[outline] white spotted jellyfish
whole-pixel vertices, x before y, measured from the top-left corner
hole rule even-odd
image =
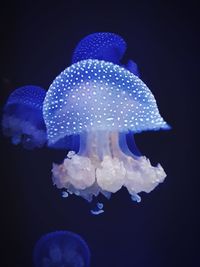
[[[126,50],[126,43],[122,37],[114,33],[104,32],[98,32],[86,36],[78,43],[74,50],[72,57],[72,63],[75,63],[82,60],[89,59],[96,59],[110,61],[118,65]]]
[[[46,94],[46,90],[38,86],[31,85],[27,85],[16,89],[11,93],[6,102],[3,109],[2,128],[3,134],[11,139],[12,144],[17,145],[22,144],[23,148],[30,150],[43,147],[47,145],[46,127],[44,122],[42,108],[43,110],[43,102]],[[71,136],[63,139],[48,148],[61,149],[65,148],[77,150],[79,139]]]
[[[3,113],[2,124],[3,134],[8,137],[10,137],[13,144],[16,145],[20,143],[27,149],[32,149],[36,147],[42,147],[46,142],[46,127],[43,118],[42,110],[43,106],[43,102],[46,94],[46,90],[38,86],[28,85],[23,87],[18,88],[11,93],[4,107]]]
[[[149,193],[160,183],[164,181],[166,174],[160,164],[154,167],[147,158],[139,153],[136,147],[131,152],[126,141],[126,136],[127,132],[138,133],[143,131],[152,130],[156,131],[161,129],[165,130],[170,128],[160,115],[155,99],[149,88],[134,74],[122,67],[113,63],[95,59],[81,60],[67,68],[59,75],[55,79],[47,92],[43,106],[43,115],[47,130],[47,138],[50,146],[66,136],[71,136],[79,135],[80,139],[80,146],[77,154],[73,151],[69,151],[62,164],[53,164],[52,175],[53,183],[59,189],[65,190],[64,196],[74,194],[83,198],[90,202],[100,194],[109,199],[112,193],[115,193],[123,187],[127,189],[133,200],[140,201],[139,193],[144,192]],[[98,210],[90,212],[97,214],[103,212],[103,205],[98,203]]]
[[[127,47],[127,45],[124,39],[119,35],[114,33],[106,32],[97,32],[88,35],[82,39],[81,40],[77,45],[74,50],[72,57],[72,63],[75,63],[82,60],[89,59],[96,59],[103,60],[117,64],[123,66],[134,74],[139,77],[140,76],[137,64],[132,60],[128,60],[128,62],[124,65],[121,64],[121,61],[126,51]]]
[[[90,251],[88,246],[81,236],[72,232],[68,231],[56,231],[44,235],[38,240],[34,248],[33,257],[34,267],[90,267]]]

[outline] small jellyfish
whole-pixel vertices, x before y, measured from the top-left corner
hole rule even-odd
[[[78,235],[72,232],[66,231],[57,231],[55,232],[49,233],[41,237],[37,242],[34,248],[33,255],[34,266],[37,267],[89,267],[90,263],[90,251],[85,241]]]
[[[127,60],[129,61],[125,64],[123,66],[120,62],[122,58],[125,53],[127,46],[126,42],[125,41],[122,37],[117,34],[108,32],[98,32],[89,35],[85,37],[79,42],[74,51],[72,58],[72,63],[75,63],[82,60],[87,59],[94,59],[103,60],[117,64],[122,66],[130,71],[134,74],[139,77],[139,72],[137,64],[132,60]]]
[[[78,44],[75,49],[73,53],[72,59],[72,63],[75,63],[82,60],[87,59],[96,59],[108,61],[118,64],[123,56],[126,50],[126,43],[122,37],[117,34],[113,33],[105,32],[98,32],[89,35],[83,38]]]
[[[47,92],[44,102],[43,109],[43,114],[47,129],[47,136],[49,144],[53,144],[67,135],[80,135],[80,145],[78,153],[70,150],[62,165],[53,164],[52,175],[53,182],[59,189],[63,189],[70,194],[74,194],[83,198],[90,202],[101,193],[107,198],[119,190],[124,186],[130,194],[133,200],[140,201],[138,193],[143,192],[149,193],[160,183],[164,181],[166,174],[160,164],[155,167],[152,166],[149,160],[139,152],[132,137],[134,147],[131,152],[126,142],[126,136],[130,131],[134,134],[143,131],[151,130],[170,129],[169,125],[165,122],[159,113],[155,98],[147,86],[136,76],[124,68],[110,62],[89,59],[81,61],[72,65],[66,69],[55,79]]]
[[[17,145],[21,143],[25,149],[42,148],[46,143],[46,127],[44,122],[42,110],[43,108],[43,102],[47,91],[40,87],[30,85],[32,86],[27,86],[21,87],[12,92],[9,97],[4,107],[2,123],[3,134],[6,136],[11,138],[12,144]],[[79,144],[79,136],[74,135],[65,137],[49,147],[55,149],[72,149],[76,151]]]
[[[32,149],[36,147],[42,147],[46,142],[46,127],[44,123],[42,111],[43,103],[46,93],[46,92],[43,88],[36,86],[30,85],[28,86],[20,87],[11,93],[4,107],[2,123],[3,134],[8,137],[10,137],[13,144],[16,145],[22,143],[23,147],[27,149]]]

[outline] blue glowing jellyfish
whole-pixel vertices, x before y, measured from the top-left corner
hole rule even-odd
[[[75,63],[82,60],[89,59],[95,59],[102,60],[114,63],[123,66],[134,74],[139,77],[139,72],[137,64],[132,60],[128,60],[127,64],[121,65],[120,61],[125,53],[127,47],[126,43],[122,37],[117,34],[108,32],[98,32],[89,35],[85,37],[79,42],[74,51],[72,58],[72,63]]]
[[[17,89],[12,92],[7,101],[4,108],[2,123],[3,134],[8,137],[10,137],[13,144],[16,145],[22,143],[23,147],[26,149],[40,148],[46,145],[46,127],[44,122],[42,110],[43,108],[43,102],[47,91],[40,87],[36,86],[25,86]],[[72,149],[76,151],[79,144],[79,136],[73,135],[75,136],[67,136],[49,147],[49,148],[60,149]]]
[[[108,61],[118,64],[123,56],[126,50],[126,43],[122,37],[114,33],[104,32],[97,32],[99,33],[94,33],[87,36],[82,39],[81,40],[76,47],[73,54],[72,59],[72,63],[75,63],[82,60],[89,59],[96,59]]]
[[[42,111],[43,103],[46,93],[44,89],[40,87],[31,85],[22,87],[21,87],[12,92],[7,101],[4,107],[4,110],[2,122],[2,127],[4,135],[10,137],[13,144],[18,145],[16,144],[22,143],[23,147],[27,149],[31,149],[37,147],[42,147],[46,142],[46,128],[44,123]]]
[[[90,263],[90,251],[85,241],[78,235],[72,232],[66,231],[58,231],[49,233],[41,237],[34,247],[33,256],[34,266],[37,267],[89,267]]]
[[[111,194],[117,192],[122,186],[126,187],[133,200],[140,201],[139,193],[143,191],[148,193],[154,189],[158,184],[164,181],[166,175],[160,164],[155,167],[152,166],[149,160],[145,156],[141,156],[136,147],[130,152],[126,142],[126,134],[131,131],[134,134],[143,131],[152,130],[169,129],[168,125],[159,114],[155,98],[149,89],[139,78],[129,71],[124,68],[110,62],[89,59],[81,61],[72,65],[66,69],[55,79],[47,92],[44,102],[43,109],[43,114],[47,130],[47,136],[49,144],[53,144],[67,135],[80,135],[80,147],[78,153],[70,150],[62,165],[53,164],[52,174],[53,182],[59,189],[65,189],[67,193],[76,195],[82,197],[90,202],[96,196],[100,193],[109,198]]]

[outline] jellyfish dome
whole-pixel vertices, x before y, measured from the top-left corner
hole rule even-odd
[[[78,235],[72,232],[66,231],[58,231],[49,233],[41,237],[34,247],[33,256],[34,266],[37,267],[89,267],[90,263],[90,251],[85,241]]]
[[[133,134],[143,131],[152,130],[169,129],[168,125],[161,116],[158,109],[155,98],[147,86],[136,76],[124,68],[110,62],[89,59],[81,61],[72,65],[66,69],[54,80],[47,93],[44,101],[43,110],[43,114],[47,130],[47,137],[50,144],[54,143],[65,136],[78,134],[80,137],[80,147],[77,154],[70,150],[62,165],[53,164],[53,183],[60,189],[65,189],[68,193],[80,196],[90,201],[100,193],[109,198],[111,194],[117,192],[122,186],[126,187],[132,198],[138,200],[138,193],[143,192],[150,192],[160,183],[164,181],[166,175],[160,164],[155,167],[151,166],[150,161],[144,156],[137,156],[141,154],[130,151],[126,142],[126,134],[131,131]]]
[[[16,145],[20,143],[27,149],[31,149],[37,147],[42,147],[46,142],[46,128],[44,123],[42,111],[43,103],[46,93],[46,92],[43,88],[36,86],[30,85],[28,86],[21,87],[12,92],[7,101],[4,107],[2,123],[2,127],[4,135],[11,138],[12,143]]]
[[[113,33],[105,32],[98,32],[89,35],[85,37],[79,42],[74,51],[72,58],[72,63],[75,63],[82,60],[87,59],[96,59],[108,61],[118,64],[121,59],[123,56],[126,50],[126,43],[122,37],[117,34]]]
[[[132,60],[128,60],[127,64],[121,65],[120,61],[125,53],[127,46],[127,45],[123,38],[117,34],[108,32],[98,32],[89,35],[85,37],[79,42],[74,51],[72,58],[72,63],[75,63],[82,60],[87,59],[95,59],[108,61],[122,66],[127,69],[134,74],[139,77],[140,76],[137,64]]]

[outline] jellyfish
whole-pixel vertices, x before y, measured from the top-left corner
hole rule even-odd
[[[12,144],[17,145],[21,143],[25,149],[29,149],[40,148],[47,144],[46,135],[46,127],[44,122],[42,110],[43,106],[43,102],[46,94],[46,90],[38,86],[29,85],[22,87],[18,88],[11,93],[4,107],[2,123],[3,134],[11,139]],[[60,140],[53,145],[47,147],[53,149],[72,149],[76,151],[79,144],[79,136],[67,136]]]
[[[37,267],[89,267],[90,263],[90,251],[88,246],[86,242],[79,235],[69,231],[57,231],[46,234],[39,239],[36,244],[34,248],[33,255],[34,266]]]
[[[42,109],[43,103],[46,93],[44,89],[38,86],[28,85],[23,87],[18,88],[11,93],[4,107],[3,113],[2,124],[2,128],[4,136],[10,137],[13,144],[16,145],[22,143],[23,147],[27,149],[32,149],[36,147],[42,147],[46,142],[46,127],[43,118]]]
[[[76,47],[73,53],[72,59],[72,63],[75,63],[82,60],[87,59],[96,59],[103,60],[114,63],[120,65],[124,67],[130,71],[134,74],[139,77],[139,72],[137,64],[132,60],[128,60],[127,64],[122,65],[120,62],[125,53],[127,46],[127,45],[124,39],[119,35],[114,33],[106,32],[99,32],[88,35],[82,39],[81,40]]]
[[[126,50],[126,43],[122,37],[117,34],[113,33],[105,32],[99,32],[88,35],[82,39],[81,40],[76,47],[73,53],[72,59],[72,63],[75,63],[82,60],[87,59],[96,59],[108,61],[118,64],[123,56]]]
[[[166,130],[171,128],[160,115],[154,96],[142,80],[132,73],[119,65],[101,60],[87,59],[76,63],[67,68],[57,76],[51,85],[46,95],[43,106],[43,114],[47,130],[47,138],[49,144],[53,144],[67,135],[79,135],[80,139],[80,144],[78,154],[73,151],[69,151],[62,164],[53,164],[52,175],[53,184],[59,189],[65,190],[66,195],[74,194],[83,198],[90,202],[100,194],[109,199],[112,193],[119,191],[122,187],[126,188],[131,196],[132,200],[140,201],[139,193],[144,192],[149,193],[160,183],[164,181],[166,174],[161,165],[152,166],[149,159],[142,155],[137,148],[133,140],[134,147],[131,152],[127,144],[126,134],[131,132],[133,135],[140,132],[150,130],[156,131],[161,129]]]

